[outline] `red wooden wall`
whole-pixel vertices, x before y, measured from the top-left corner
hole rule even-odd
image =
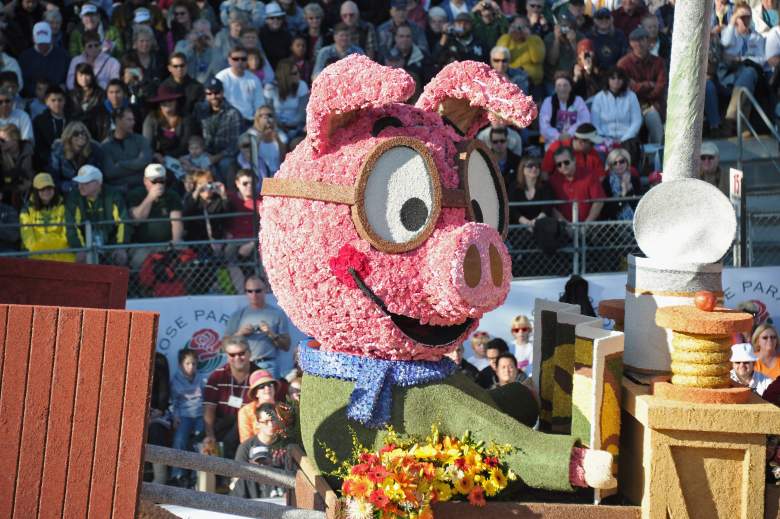
[[[145,427],[151,389],[151,374],[158,315],[146,312],[34,306],[0,305],[0,518],[45,519],[57,518],[134,519],[140,487]]]

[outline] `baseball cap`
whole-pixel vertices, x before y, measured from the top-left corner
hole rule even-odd
[[[739,343],[731,346],[731,350],[732,352],[730,360],[732,362],[753,362],[757,360],[757,358],[753,351],[752,344],[748,343]]]
[[[205,90],[213,92],[223,92],[224,89],[223,84],[218,78],[211,76],[206,82],[205,86]]]
[[[611,12],[608,8],[604,7],[597,9],[594,14],[594,18],[604,19],[607,18],[611,18]]]
[[[714,142],[706,141],[702,143],[700,150],[700,155],[719,156],[719,150],[717,146]]]
[[[275,2],[271,2],[266,6],[265,13],[265,17],[268,18],[283,17],[285,14],[280,5]]]
[[[73,179],[74,182],[81,183],[87,183],[93,181],[97,181],[102,183],[103,179],[102,173],[97,167],[90,165],[84,165],[78,170],[78,174]]]
[[[147,165],[144,171],[144,178],[151,180],[165,178],[166,172],[164,166],[156,163],[152,163]]]
[[[649,34],[645,28],[640,25],[630,33],[629,39],[633,41],[638,40],[649,37]]]
[[[134,17],[133,21],[137,24],[151,21],[151,14],[149,10],[145,8],[139,8],[134,11]]]
[[[44,172],[42,172],[35,175],[33,179],[33,188],[37,190],[43,189],[47,187],[55,187],[53,179],[51,175]]]
[[[577,129],[574,134],[574,137],[585,140],[588,140],[595,144],[599,144],[604,141],[598,134],[595,126],[589,123],[583,123],[577,127]]]
[[[85,3],[81,8],[80,12],[80,16],[82,17],[91,14],[97,14],[98,12],[97,7],[93,4],[89,3]]]
[[[577,44],[577,54],[584,52],[589,52],[594,53],[594,46],[592,40],[586,38],[581,40]]]
[[[455,18],[454,21],[466,21],[471,22],[472,18],[470,14],[461,12],[463,13],[459,13]]]
[[[33,28],[33,40],[35,44],[51,44],[52,40],[52,32],[51,27],[49,23],[44,21],[36,23]]]

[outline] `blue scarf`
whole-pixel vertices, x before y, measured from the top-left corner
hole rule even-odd
[[[392,361],[330,351],[323,351],[308,346],[308,341],[302,341],[299,346],[300,366],[306,374],[355,382],[355,387],[351,394],[347,410],[347,416],[368,428],[379,428],[389,423],[391,416],[393,386],[408,387],[443,380],[455,371],[456,365],[447,357],[438,362],[428,361]]]

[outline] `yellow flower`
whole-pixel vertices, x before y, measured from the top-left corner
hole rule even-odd
[[[491,480],[495,480],[499,488],[504,488],[507,484],[507,478],[500,469],[494,468],[491,472]]]
[[[467,495],[471,491],[474,486],[474,482],[473,477],[467,474],[455,482],[455,489],[459,494]]]
[[[419,447],[414,450],[414,454],[417,459],[424,459],[435,458],[437,454],[437,451],[432,445],[428,444]]]
[[[437,496],[438,500],[442,502],[449,501],[452,497],[452,490],[449,484],[437,481],[433,485],[434,490],[437,492]]]

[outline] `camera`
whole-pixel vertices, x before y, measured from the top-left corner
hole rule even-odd
[[[569,27],[565,25],[561,25],[560,30],[561,34],[566,34],[571,30],[570,27]]]
[[[214,183],[210,182],[205,185],[205,189],[209,191],[214,191],[216,187]]]
[[[258,463],[262,463],[271,459],[271,453],[269,447],[263,445],[259,445],[250,449],[249,458],[251,462]]]
[[[448,35],[459,36],[463,34],[464,32],[463,28],[456,26],[452,26],[447,29],[446,34]]]

